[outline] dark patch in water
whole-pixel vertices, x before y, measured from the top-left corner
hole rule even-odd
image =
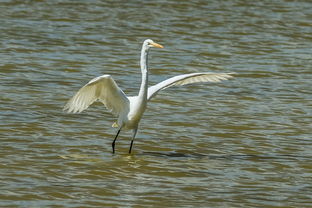
[[[209,155],[197,153],[190,153],[170,152],[143,152],[142,155],[147,155],[163,157],[176,158],[206,158],[218,160],[218,159],[235,160],[287,160],[291,160],[295,161],[300,159],[301,160],[311,160],[312,156],[308,156],[292,155],[288,154],[272,155],[255,155],[251,154],[241,155]]]

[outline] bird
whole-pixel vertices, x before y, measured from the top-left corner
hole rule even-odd
[[[112,153],[115,154],[115,144],[121,130],[132,130],[133,133],[128,153],[131,154],[133,143],[137,133],[140,121],[146,109],[148,103],[152,98],[156,96],[158,92],[169,87],[202,82],[218,82],[232,78],[233,73],[222,73],[200,72],[184,74],[172,77],[152,86],[148,87],[148,56],[150,48],[165,48],[162,45],[157,43],[150,39],[146,39],[143,43],[141,51],[140,64],[142,76],[140,88],[137,96],[127,96],[118,86],[111,75],[106,74],[93,79],[77,91],[77,92],[67,103],[64,107],[63,110],[69,113],[79,113],[83,111],[96,101],[101,101],[111,113],[117,117],[117,121],[111,126],[117,128],[117,132],[112,143]]]

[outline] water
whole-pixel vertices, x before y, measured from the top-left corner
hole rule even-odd
[[[256,2],[239,0],[217,1],[194,0],[188,1],[100,1],[95,0],[73,1],[21,1],[7,0],[0,3],[1,31],[0,74],[1,81],[0,108],[1,127],[0,166],[0,207],[312,207],[312,139],[311,77],[312,53],[312,3],[306,0],[298,1],[281,0]],[[111,74],[121,88],[129,95],[136,95],[140,84],[139,55],[142,42],[149,37],[166,48],[151,50],[150,65],[150,85],[178,74],[204,71],[217,72],[237,72],[235,79],[217,84],[203,84],[166,89],[150,103],[142,121],[134,146],[132,156],[127,154],[131,132],[123,132],[116,144],[116,155],[111,155],[111,143],[116,132],[110,125],[116,120],[99,104],[95,104],[85,112],[75,115],[62,112],[63,105],[80,87],[94,77],[104,74]]]

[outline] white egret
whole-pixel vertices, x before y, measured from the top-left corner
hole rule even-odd
[[[104,104],[108,110],[118,117],[117,121],[111,126],[119,128],[118,129],[117,133],[112,143],[112,151],[115,152],[115,142],[121,130],[124,129],[133,130],[133,134],[129,150],[130,155],[133,143],[133,142],[137,132],[140,120],[146,108],[147,104],[159,91],[175,85],[183,85],[200,82],[218,82],[232,78],[231,73],[213,73],[207,72],[186,74],[175,76],[148,88],[148,50],[153,47],[160,48],[164,47],[147,38],[143,43],[140,62],[142,77],[140,89],[138,95],[136,96],[127,97],[123,91],[119,88],[113,78],[109,75],[103,75],[93,79],[79,90],[67,103],[64,108],[67,112],[79,113],[88,108],[93,103],[98,100]]]

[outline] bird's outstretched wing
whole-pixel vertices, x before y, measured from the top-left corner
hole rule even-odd
[[[172,77],[157,84],[148,88],[148,92],[147,99],[149,100],[155,96],[159,91],[167,88],[173,86],[180,85],[184,85],[201,82],[219,82],[223,80],[228,80],[226,79],[232,78],[232,73],[216,73],[204,72],[202,73],[193,73],[180,75]]]
[[[67,103],[64,108],[65,111],[75,113],[80,112],[86,109],[94,102],[98,100],[102,102],[106,107],[109,111],[110,110],[113,114],[118,115],[122,112],[129,109],[129,101],[124,93],[117,85],[113,79],[110,75],[103,75],[93,79],[79,90]]]

